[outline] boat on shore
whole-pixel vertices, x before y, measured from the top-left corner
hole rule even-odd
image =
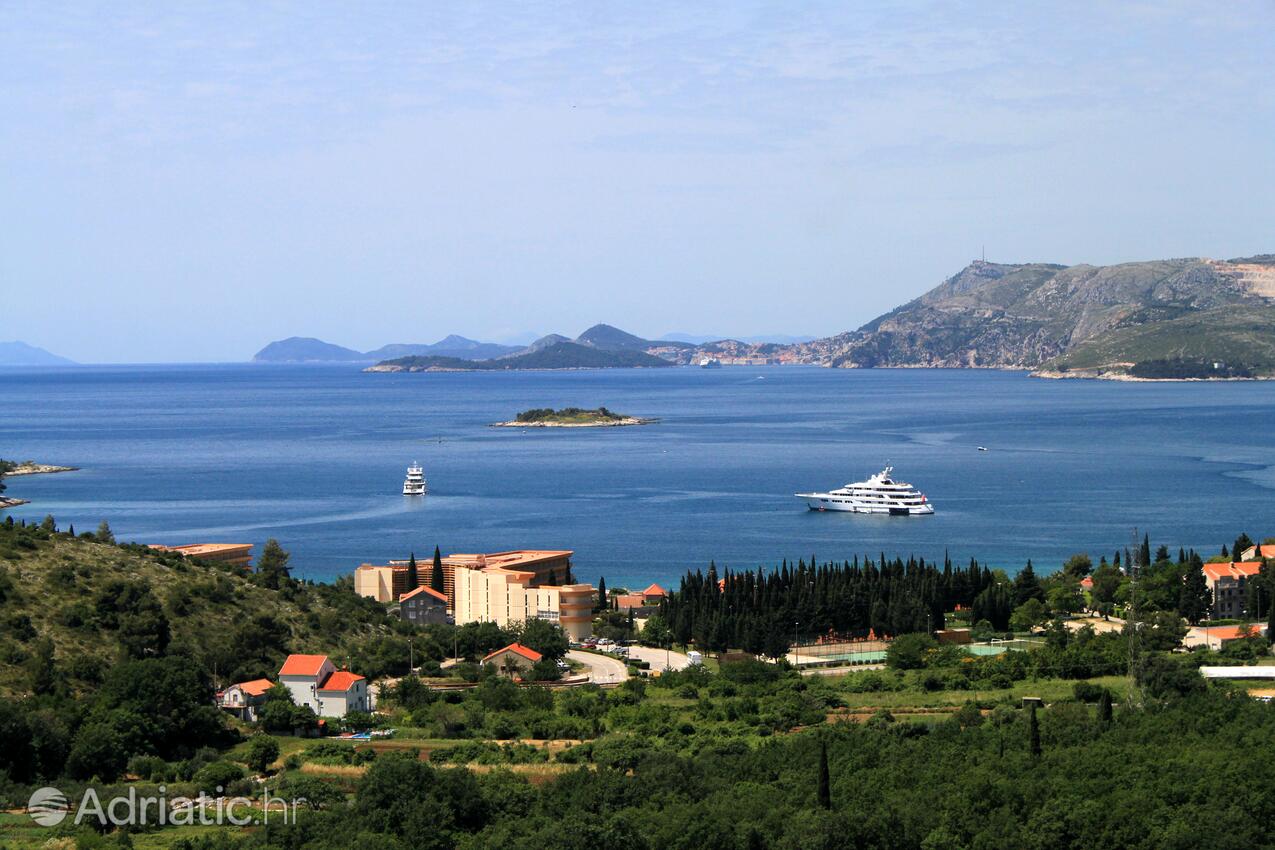
[[[893,467],[887,465],[883,470],[864,481],[847,484],[841,488],[825,492],[796,493],[797,497],[805,499],[810,510],[879,514],[898,516],[930,515],[934,513],[934,508],[925,495],[907,482],[897,481],[892,478]]]

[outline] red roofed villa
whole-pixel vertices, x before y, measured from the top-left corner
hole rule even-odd
[[[309,706],[319,717],[343,717],[350,711],[370,711],[371,705],[368,696],[367,682],[365,678],[349,671],[338,671],[326,655],[314,655],[294,654],[287,658],[279,673],[280,682],[289,690],[295,704]]]
[[[256,721],[256,708],[265,701],[265,694],[276,684],[268,679],[258,679],[231,685],[216,695],[217,703],[219,707],[233,714],[241,720]]]

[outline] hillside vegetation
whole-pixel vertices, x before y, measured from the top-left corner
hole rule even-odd
[[[106,533],[76,537],[56,531],[53,522],[25,527],[9,518],[0,523],[0,695],[29,692],[34,675],[44,669],[57,670],[58,686],[78,693],[98,686],[106,669],[121,657],[143,658],[175,653],[186,654],[225,683],[275,674],[288,652],[314,652],[342,656],[362,651],[360,643],[391,634],[398,620],[387,616],[383,605],[354,595],[347,579],[335,585],[300,584],[282,575],[252,574],[231,566],[207,563],[134,545],[116,545]]]

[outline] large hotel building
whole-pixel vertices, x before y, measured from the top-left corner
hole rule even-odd
[[[489,554],[453,554],[442,558],[444,589],[456,624],[488,620],[502,626],[536,617],[558,623],[571,638],[579,639],[590,634],[596,590],[589,584],[562,584],[569,575],[571,550],[516,550]],[[392,561],[386,565],[363,564],[355,570],[355,589],[359,594],[385,602],[395,601],[413,588],[407,587],[407,561]],[[417,562],[418,582],[429,583],[433,562],[429,558]]]

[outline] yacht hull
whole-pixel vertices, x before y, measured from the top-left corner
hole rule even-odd
[[[934,513],[934,506],[928,502],[914,506],[897,506],[873,505],[855,502],[842,497],[813,494],[797,494],[798,497],[805,500],[810,510],[820,512],[841,512],[898,516],[907,516],[930,515]]]

